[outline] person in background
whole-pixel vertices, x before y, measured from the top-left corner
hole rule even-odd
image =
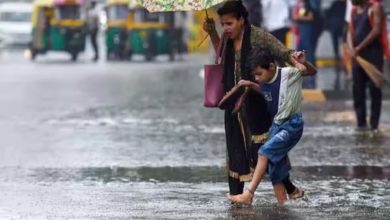
[[[289,31],[291,25],[290,12],[290,8],[288,0],[277,0],[279,1],[271,0],[261,0],[262,4],[263,24],[264,28],[277,38],[280,41],[285,45],[288,43],[286,38]]]
[[[324,29],[324,20],[325,20],[323,16],[322,9],[321,4],[322,6],[322,0],[309,0],[310,4],[311,9],[312,7],[313,12],[314,32],[314,36],[313,40],[314,50],[316,51],[318,44],[319,39]]]
[[[341,59],[340,54],[340,41],[344,41],[344,33],[345,25],[344,21],[346,12],[346,0],[334,0],[331,5],[325,12],[326,20],[326,28],[331,35],[332,42],[334,54],[334,58],[336,62],[335,67],[335,73],[337,74],[335,80],[335,84],[334,88],[339,91],[340,87],[340,77],[341,79],[340,63]]]
[[[174,15],[174,34],[176,41],[176,47],[177,51],[180,56],[179,59],[183,59],[182,55],[186,53],[187,53],[187,41],[186,36],[187,20],[187,16],[186,12],[175,12]]]
[[[314,65],[316,64],[315,49],[315,42],[314,38],[316,37],[315,29],[314,16],[314,11],[310,3],[310,0],[299,0],[295,6],[293,10],[293,19],[296,23],[298,28],[299,38],[297,48],[298,51],[306,51],[307,56],[307,60]],[[305,88],[312,89],[316,88],[316,76],[309,76],[304,79],[303,87]]]
[[[351,87],[349,85],[352,78],[352,62],[350,54],[350,51],[347,40],[349,24],[351,19],[352,8],[353,6],[351,0],[346,0],[346,9],[344,21],[343,43],[343,58],[342,56],[344,70],[345,72],[346,86],[347,88]]]
[[[352,9],[348,35],[348,43],[350,47],[352,57],[360,56],[375,66],[378,70],[382,71],[384,63],[384,49],[380,39],[382,20],[384,15],[382,14],[383,10],[379,4],[370,2],[369,0],[352,0],[353,7]],[[373,82],[368,76],[363,68],[354,59],[352,67],[353,93],[354,107],[356,114],[358,131],[363,131],[367,130],[366,109],[366,89],[369,88],[371,97],[371,113],[369,122],[370,128],[373,133],[377,133],[379,124],[382,102],[382,93],[381,89],[376,87]]]
[[[262,5],[260,0],[243,0],[243,3],[246,8],[247,8],[249,15],[248,20],[249,18],[249,21],[252,25],[260,27],[260,26],[262,23],[262,17],[263,19],[262,12]]]
[[[326,11],[325,14],[327,18],[327,28],[331,34],[333,47],[335,57],[336,61],[340,59],[339,44],[340,38],[341,40],[343,36],[344,26],[344,22],[346,11],[346,0],[335,0],[331,5]]]
[[[98,46],[97,39],[99,28],[99,13],[96,7],[97,3],[96,1],[91,1],[90,6],[87,13],[87,23],[88,33],[90,37],[91,43],[95,54],[93,60],[96,61],[99,59],[99,51]]]
[[[347,5],[346,6],[345,21],[345,23],[349,24],[351,19],[352,7],[353,7],[352,2],[351,0],[346,0]]]

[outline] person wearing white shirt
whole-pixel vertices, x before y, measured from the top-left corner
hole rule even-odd
[[[99,59],[99,53],[97,41],[97,37],[99,28],[99,13],[97,9],[96,8],[96,1],[91,1],[91,4],[89,10],[88,8],[87,21],[88,29],[91,41],[91,43],[95,53],[93,60],[96,61]]]
[[[345,18],[345,22],[348,23],[350,22],[351,18],[352,8],[353,6],[351,0],[347,0],[347,4]]]
[[[286,37],[291,25],[290,12],[290,5],[288,0],[261,0],[262,5],[263,23],[264,28],[276,37],[281,42],[286,45]]]

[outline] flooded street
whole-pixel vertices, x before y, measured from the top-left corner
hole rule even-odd
[[[226,151],[223,124],[223,112],[216,109],[207,109],[202,106],[203,84],[199,71],[207,59],[197,55],[188,57],[183,61],[169,63],[163,58],[155,63],[146,63],[139,61],[132,63],[101,61],[95,64],[82,57],[80,63],[71,63],[66,56],[41,57],[34,63],[24,59],[21,52],[0,54],[0,170],[0,219],[390,219],[390,99],[385,100],[383,105],[381,133],[377,135],[356,133],[354,129],[354,115],[351,98],[347,97],[322,103],[305,103],[303,113],[306,124],[303,138],[290,154],[293,169],[291,174],[293,181],[303,188],[307,194],[303,200],[289,201],[285,207],[278,207],[273,194],[271,183],[267,180],[257,190],[254,204],[250,207],[233,206],[225,199],[228,188],[225,172]]]

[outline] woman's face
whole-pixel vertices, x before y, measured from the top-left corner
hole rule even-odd
[[[239,37],[242,32],[242,31],[244,28],[244,19],[242,18],[238,19],[234,16],[229,14],[225,15],[220,16],[221,26],[223,27],[224,35],[231,39],[235,39]]]

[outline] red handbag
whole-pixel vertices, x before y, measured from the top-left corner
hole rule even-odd
[[[214,108],[218,107],[219,102],[221,101],[225,93],[224,88],[223,81],[224,67],[223,69],[224,64],[223,57],[225,52],[226,46],[225,38],[222,36],[219,46],[217,56],[216,54],[215,64],[209,65],[204,65],[205,80],[204,81],[204,106],[210,108]]]

